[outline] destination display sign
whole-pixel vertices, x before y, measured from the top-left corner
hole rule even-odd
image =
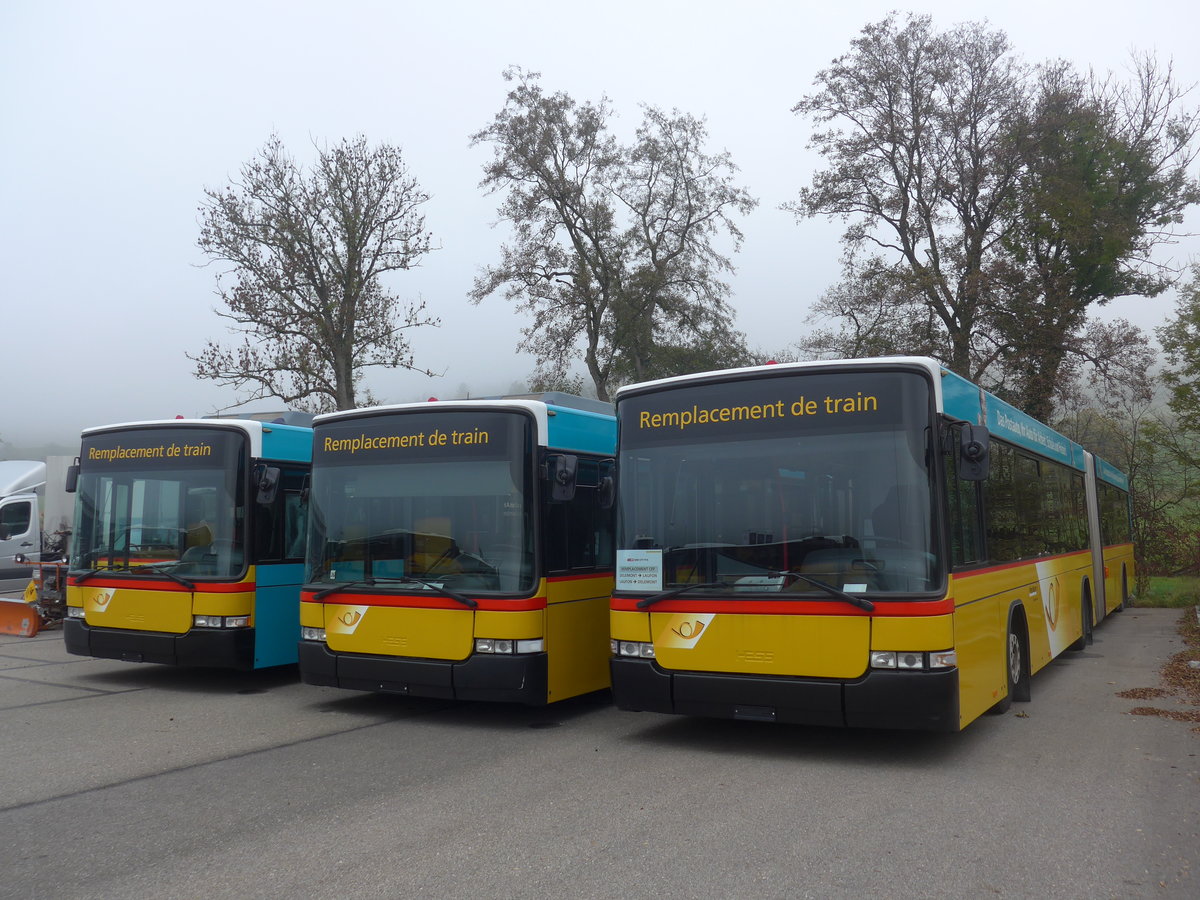
[[[397,412],[334,420],[316,425],[314,433],[314,463],[325,465],[353,465],[472,459],[481,460],[510,458],[524,447],[532,421],[521,412],[487,412],[475,410],[440,410],[436,412]]]
[[[239,431],[207,428],[200,426],[181,426],[169,428],[133,428],[121,431],[86,435],[81,446],[80,467],[83,472],[218,468],[223,467],[245,447],[245,436]]]
[[[929,386],[923,375],[913,372],[838,372],[749,378],[717,383],[689,384],[676,389],[619,398],[617,409],[623,446],[688,443],[847,430],[856,431],[929,421]]]

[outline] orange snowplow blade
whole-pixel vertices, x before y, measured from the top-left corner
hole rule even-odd
[[[0,634],[5,634],[26,637],[31,637],[37,634],[40,624],[40,617],[35,607],[21,600],[5,599],[0,598]]]

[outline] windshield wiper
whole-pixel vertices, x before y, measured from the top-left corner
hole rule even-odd
[[[161,575],[183,586],[189,590],[195,590],[194,583],[166,569],[161,564],[155,563],[149,563],[128,567],[127,571],[131,572],[146,569]]]
[[[147,569],[171,580],[190,590],[196,589],[194,583],[162,567],[162,564],[154,563],[148,563],[135,566],[126,564],[122,565],[115,565],[93,568],[83,573],[72,575],[75,584],[80,584],[98,574],[111,573],[131,574],[143,569]]]
[[[92,563],[101,557],[108,556],[110,565],[106,566],[96,566],[79,574],[70,574],[75,579],[75,583],[79,584],[96,575],[106,571],[111,571],[117,568],[114,562],[118,554],[112,550],[93,549],[82,554],[81,561],[85,560]]]
[[[409,576],[399,578],[382,579],[389,583],[401,584],[410,583],[420,584],[470,608],[477,608],[478,604],[475,600],[460,593],[447,588],[440,584],[429,582]]]
[[[818,579],[792,571],[773,571],[768,574],[772,577],[793,577],[823,591],[833,597],[844,601],[866,611],[873,611],[875,607],[872,602],[863,597],[848,593]]]
[[[373,586],[377,581],[372,578],[342,583],[338,583],[319,591],[313,595],[313,600],[319,600],[331,594],[359,586]]]
[[[659,602],[693,590],[709,588],[729,587],[725,582],[709,582],[707,583],[690,583],[655,594],[638,601],[636,605],[637,609],[644,609]]]
[[[319,600],[331,594],[358,586],[373,586],[377,584],[420,584],[435,592],[454,600],[470,608],[475,608],[479,605],[475,600],[438,584],[425,581],[411,577],[400,578],[373,578],[344,583],[336,584],[317,592],[313,596],[313,600]]]
[[[821,590],[835,598],[851,604],[866,611],[872,611],[875,605],[865,598],[848,593],[817,579],[791,571],[770,571],[769,577],[794,577]],[[657,603],[696,589],[730,587],[728,583],[716,582],[688,584],[658,593],[638,601],[636,605],[638,609],[645,609]]]

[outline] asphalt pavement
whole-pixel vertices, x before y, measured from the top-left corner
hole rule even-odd
[[[1088,650],[1066,654],[1033,678],[1031,702],[979,720],[959,734],[857,731],[685,718],[615,710],[604,692],[543,708],[423,700],[304,686],[292,667],[253,673],[178,669],[68,656],[58,631],[0,641],[0,898],[201,897],[541,897],[860,898],[1188,898],[1200,897],[1200,737],[1193,724],[1142,711],[1187,709],[1174,698],[1153,696],[1162,664],[1181,648],[1176,628],[1181,611],[1132,609],[1102,624]]]

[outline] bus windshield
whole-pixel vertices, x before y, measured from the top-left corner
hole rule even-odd
[[[819,593],[811,579],[849,593],[888,595],[926,593],[940,589],[944,577],[934,540],[930,396],[927,380],[912,372],[846,372],[763,377],[692,385],[619,399],[620,426],[617,590],[647,593],[684,588],[688,595],[768,594],[778,599]]]
[[[244,543],[246,440],[241,432],[195,427],[133,429],[89,435],[83,439],[70,564],[71,572],[133,573],[141,577],[231,578],[240,575],[245,565]]]
[[[533,441],[532,419],[523,413],[444,409],[436,413],[394,412],[321,423],[316,427],[310,509],[307,583],[328,585],[359,583],[408,592],[445,587],[458,591],[527,594],[535,588],[531,490]]]

